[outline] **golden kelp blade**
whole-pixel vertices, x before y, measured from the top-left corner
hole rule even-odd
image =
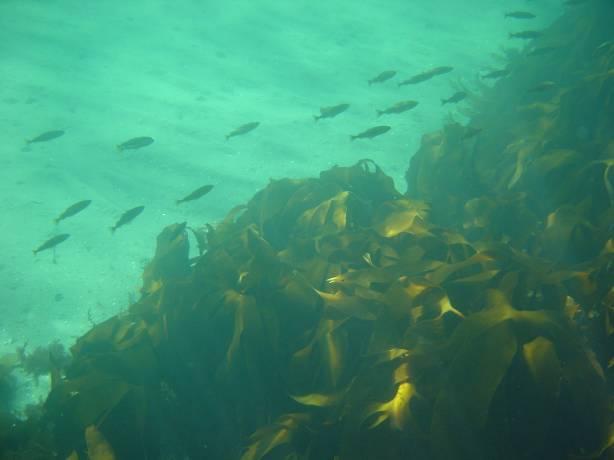
[[[384,403],[377,403],[370,406],[366,411],[364,418],[365,421],[375,416],[375,417],[367,426],[368,429],[374,429],[389,419],[391,428],[398,431],[404,430],[411,416],[411,411],[410,402],[414,398],[419,396],[413,384],[408,381],[406,381],[399,384],[396,390],[394,397],[390,400]]]
[[[344,191],[332,198],[323,202],[316,207],[306,210],[298,220],[297,225],[305,231],[308,235],[320,236],[331,233],[336,233],[345,229],[347,224],[347,208],[350,195],[349,191]]]
[[[553,343],[549,340],[543,337],[538,337],[530,342],[524,344],[522,350],[523,356],[535,384],[539,386],[544,397],[549,398],[557,398],[559,394],[562,377],[563,377],[561,365]]]
[[[291,395],[291,398],[299,403],[307,406],[322,407],[326,407],[336,405],[340,402],[345,392],[346,391],[341,392],[328,394],[320,393],[315,393],[297,396]]]
[[[359,319],[370,321],[376,319],[376,306],[367,301],[356,296],[350,296],[340,291],[333,294],[314,289],[323,300],[326,307],[330,312],[331,315],[339,315],[342,317],[353,317]]]
[[[88,455],[90,460],[115,460],[115,455],[111,446],[106,440],[102,434],[94,425],[91,425],[86,428],[85,433]]]
[[[241,460],[259,460],[263,458],[270,452],[277,447],[292,442],[295,434],[301,428],[311,419],[307,414],[294,413],[281,415],[275,423],[259,429],[249,437],[252,443],[241,457]]]
[[[392,202],[388,202],[381,206],[378,213],[375,218],[376,223],[374,227],[377,233],[384,237],[389,238],[395,237],[401,233],[413,233],[420,236],[429,234],[425,222],[428,212],[428,206],[422,202],[417,202],[406,199],[400,199]]]

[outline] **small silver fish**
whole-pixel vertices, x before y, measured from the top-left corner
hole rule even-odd
[[[57,224],[61,221],[67,218],[75,215],[80,212],[86,208],[91,204],[91,200],[82,200],[70,206],[58,216],[58,217],[54,219],[54,223]]]
[[[442,99],[441,101],[442,105],[444,105],[450,103],[457,103],[465,99],[467,95],[467,93],[462,91],[457,92],[447,99]]]
[[[40,252],[48,249],[55,248],[59,244],[66,240],[71,236],[68,234],[60,234],[51,238],[43,243],[37,248],[33,250],[33,254],[35,255]]]
[[[355,139],[367,139],[365,138],[371,139],[387,132],[391,129],[391,126],[381,125],[379,126],[375,126],[355,135],[350,135],[350,140],[352,141]]]
[[[502,69],[500,70],[495,70],[487,73],[480,78],[485,79],[496,79],[504,77],[508,75],[509,75],[510,71],[507,69]]]
[[[402,101],[397,103],[392,106],[382,110],[376,110],[378,117],[385,114],[399,114],[412,109],[418,105],[418,102],[413,100],[408,100],[406,101]]]
[[[343,103],[337,105],[325,107],[320,107],[320,115],[313,115],[314,119],[316,122],[320,119],[325,118],[333,118],[342,113],[346,111],[351,105],[347,103]]]
[[[111,227],[111,232],[114,233],[116,229],[124,225],[129,223],[136,217],[144,210],[144,206],[139,206],[134,208],[133,208],[126,211],[121,215],[119,219],[115,225]]]
[[[538,31],[530,30],[526,30],[528,31],[522,31],[514,33],[509,33],[509,38],[525,39],[526,40],[531,39],[535,39],[540,37],[544,34],[542,32]]]
[[[451,72],[454,68],[450,66],[439,66],[423,72],[412,77],[399,83],[398,86],[402,86],[406,85],[415,84],[425,81],[429,80],[436,76],[445,74]]]
[[[238,136],[246,134],[255,129],[260,125],[260,122],[251,122],[240,126],[232,131],[228,134],[225,136],[226,140],[230,139],[232,137]]]
[[[177,206],[181,203],[195,200],[207,194],[212,190],[214,186],[212,185],[205,185],[195,190],[185,197],[176,201]]]
[[[27,144],[45,142],[55,139],[64,135],[66,131],[60,130],[51,130],[53,131],[48,131],[41,134],[29,140],[25,140]]]
[[[136,137],[128,140],[120,144],[116,147],[119,152],[126,150],[130,150],[137,149],[151,145],[154,141],[154,139],[150,137],[146,136],[142,136],[140,137]]]
[[[556,83],[552,81],[544,81],[526,90],[529,92],[535,93],[544,92],[554,88],[556,85]]]
[[[536,17],[536,15],[532,13],[525,11],[513,11],[509,12],[506,12],[504,15],[505,18],[526,19],[532,19]]]
[[[393,70],[388,70],[382,72],[376,76],[368,80],[368,82],[369,86],[375,83],[382,83],[394,77],[397,73],[397,71]]]

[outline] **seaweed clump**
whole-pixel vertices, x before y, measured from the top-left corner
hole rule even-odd
[[[98,448],[115,458],[357,459],[434,458],[560,458],[589,453],[596,457],[608,446],[608,391],[602,367],[583,337],[570,303],[586,273],[551,265],[497,241],[470,242],[462,233],[431,223],[431,209],[425,202],[404,197],[394,189],[392,182],[372,161],[364,160],[351,167],[334,167],[315,179],[274,181],[207,234],[207,250],[192,264],[188,257],[188,237],[185,223],[167,227],[159,237],[156,255],[144,272],[143,297],[126,313],[99,324],[76,342],[64,378],[56,380],[36,428],[7,458],[44,458],[52,453],[69,458],[85,458]],[[591,295],[602,291],[604,281],[596,277],[589,285]]]

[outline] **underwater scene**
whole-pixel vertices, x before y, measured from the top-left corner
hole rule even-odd
[[[0,182],[0,460],[398,460],[614,460],[614,0],[447,0],[413,1],[147,0],[90,2],[73,0],[0,0],[0,126],[2,131]]]

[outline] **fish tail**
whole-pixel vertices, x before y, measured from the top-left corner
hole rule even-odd
[[[383,113],[384,112],[380,110],[376,110],[377,114],[378,119]]]
[[[62,219],[58,218],[54,218],[56,219],[53,219],[53,223],[57,225],[60,221]]]
[[[123,151],[123,147],[122,149],[121,145],[117,145],[116,148],[117,152],[120,153]]]
[[[112,234],[114,234],[115,231],[117,227],[115,226],[111,226],[113,227],[109,227]]]
[[[441,104],[442,106],[446,104],[448,102],[444,99],[441,99]]]
[[[371,86],[373,82],[372,80],[368,80],[368,86]]]
[[[225,138],[226,142],[227,141],[230,139],[231,135],[226,135]]]
[[[510,33],[508,34],[510,39],[513,38],[514,38],[514,34],[512,33]]]
[[[352,141],[358,137],[354,135],[350,135],[350,141]]]
[[[314,115],[313,114],[314,121],[317,122],[320,118],[320,116]]]
[[[33,255],[36,256],[38,251],[35,249],[36,250],[32,250]]]
[[[182,200],[176,200],[176,205],[178,205],[182,203]]]

